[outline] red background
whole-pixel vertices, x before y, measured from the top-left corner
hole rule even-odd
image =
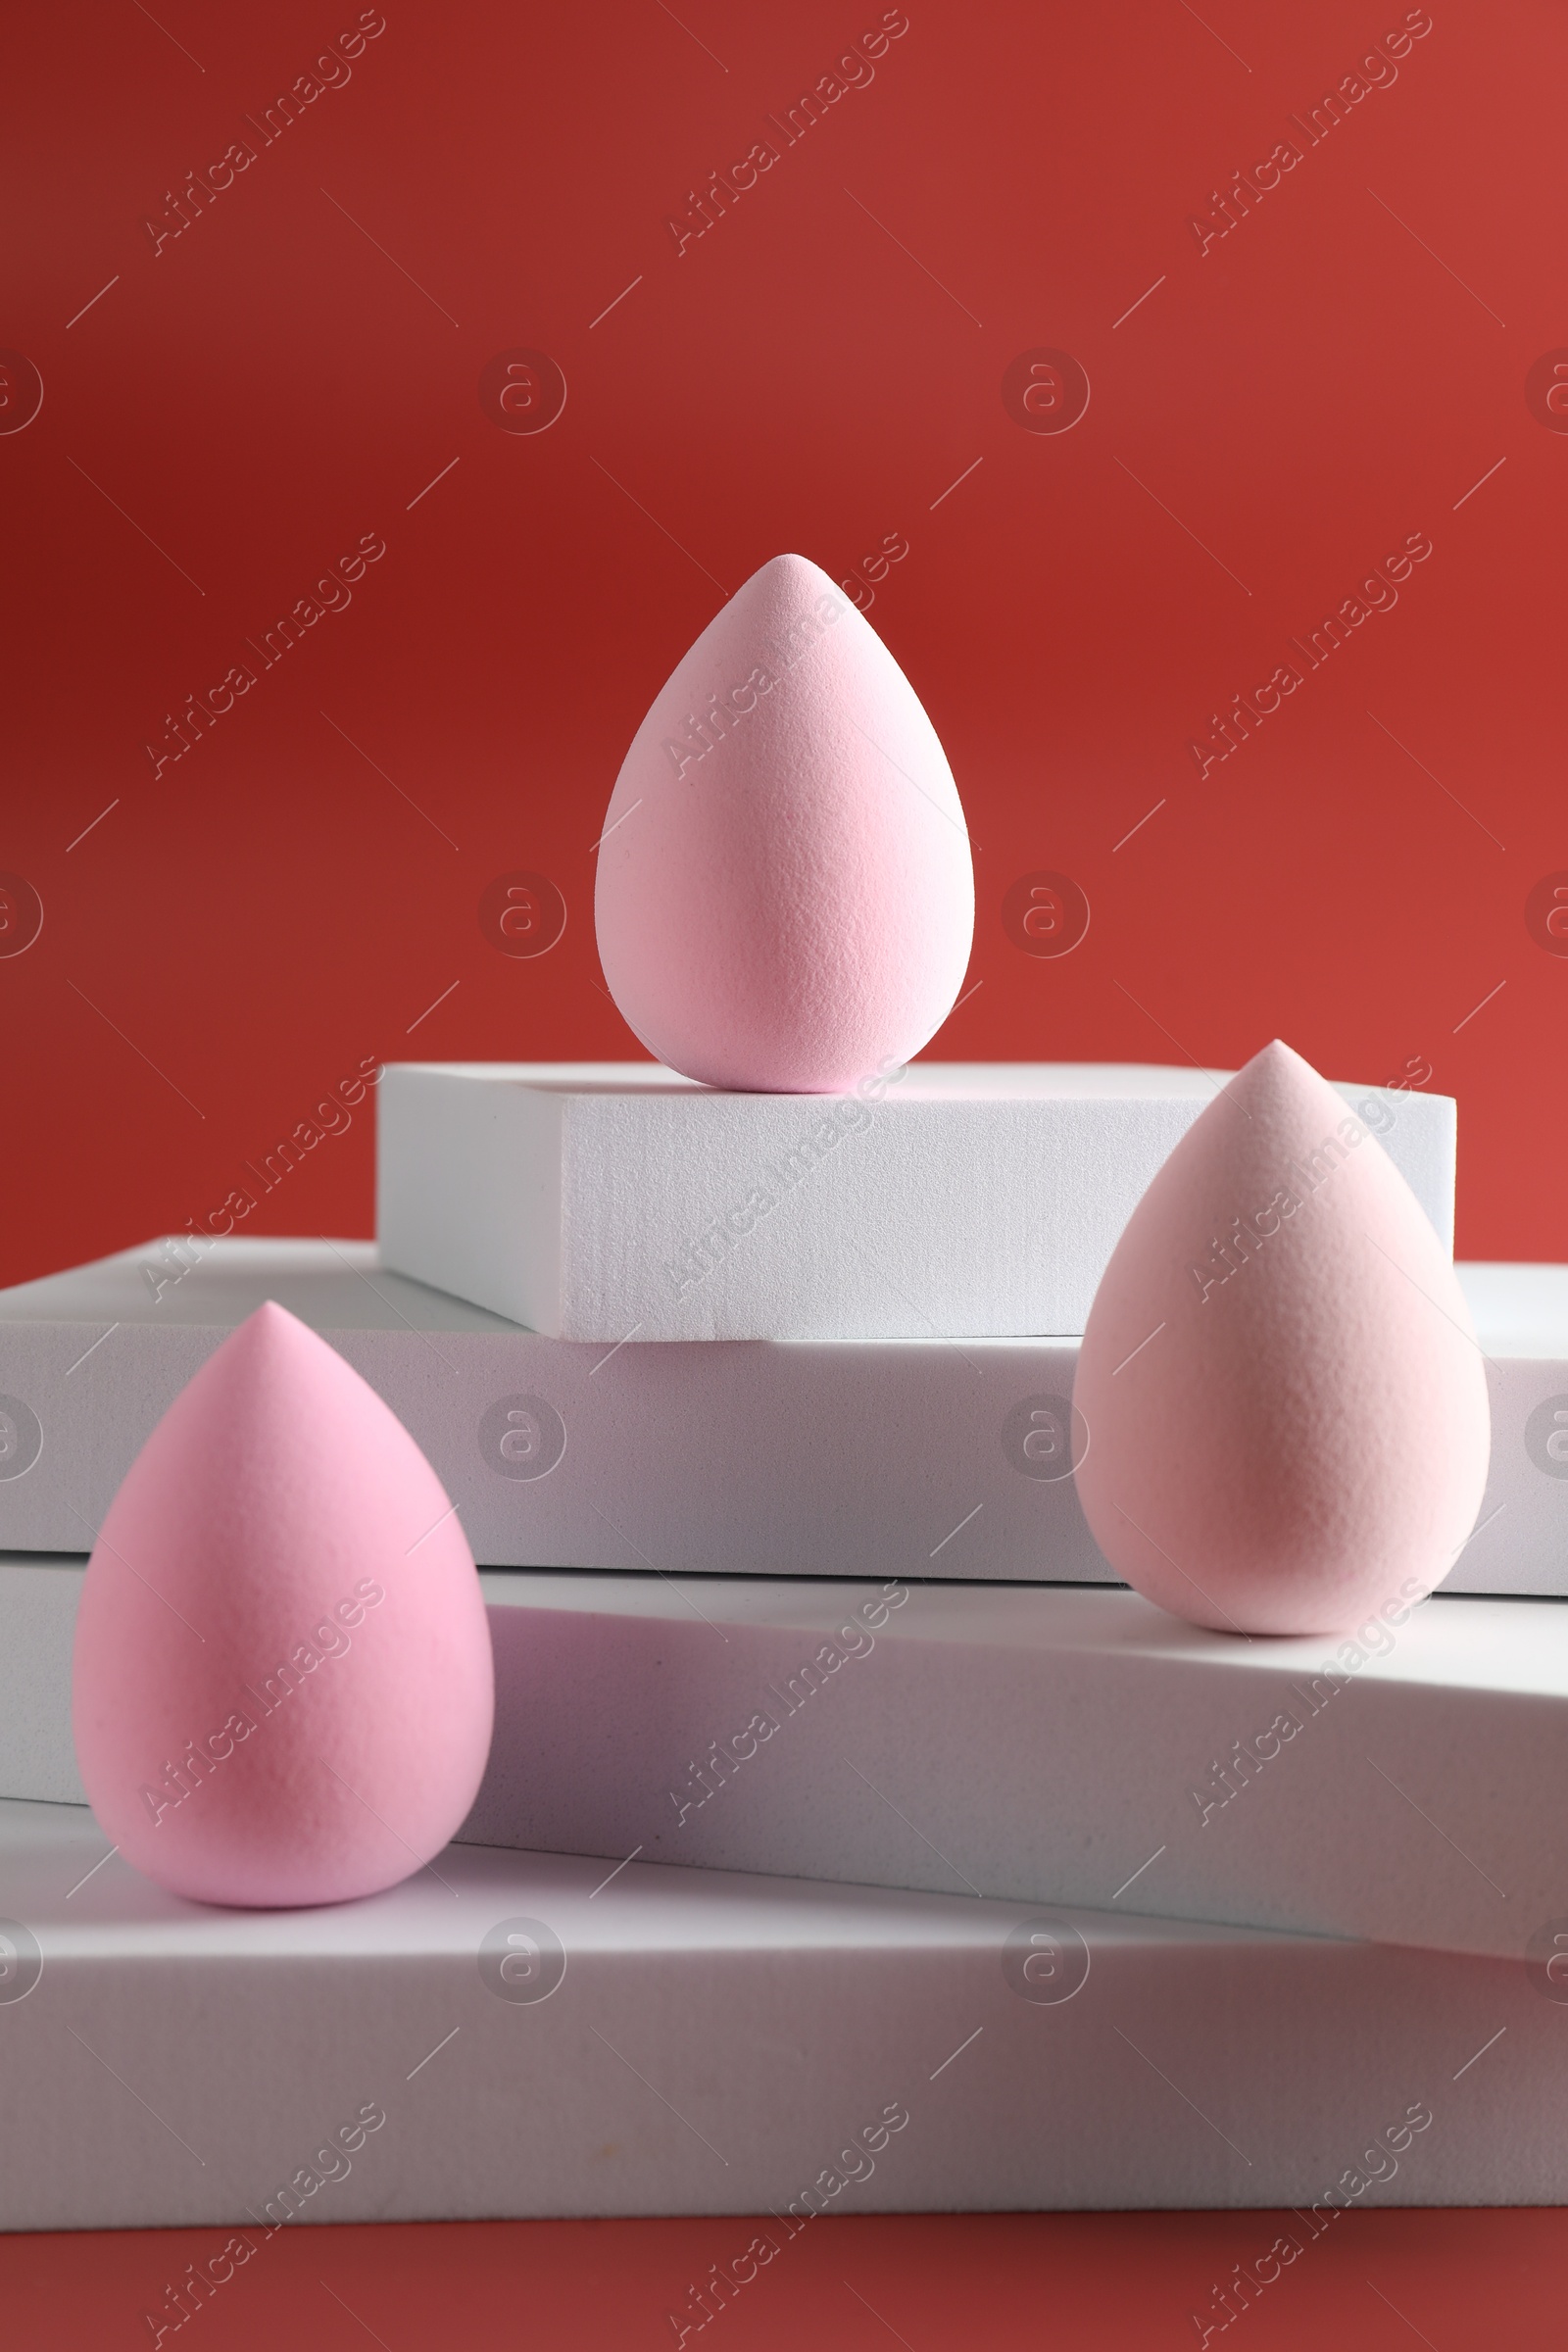
[[[1565,338],[1561,116],[1568,21],[1524,0],[1434,0],[1432,31],[1229,235],[1200,253],[1187,220],[1404,18],[1393,0],[1135,0],[1097,9],[909,0],[909,29],[717,225],[678,256],[663,218],[747,149],[882,10],[815,0],[762,13],[712,0],[610,0],[592,9],[388,0],[386,31],[187,230],[155,253],[142,220],[214,160],[359,12],[315,1],[60,4],[8,25],[1,338],[41,371],[42,411],[0,444],[10,664],[0,861],[42,896],[42,934],[0,967],[10,1115],[0,1278],[19,1279],[202,1219],[362,1056],[619,1056],[638,1051],[603,992],[592,937],[592,849],[618,761],[653,692],[721,600],[773,552],[798,548],[841,578],[890,532],[909,542],[869,610],[948,744],[977,845],[976,991],[934,1043],[942,1056],[1238,1060],[1279,1032],[1333,1076],[1384,1081],[1413,1059],[1461,1102],[1460,1252],[1568,1258],[1559,1054],[1568,967],[1526,930],[1530,887],[1568,860],[1559,752],[1565,441],[1526,405],[1529,368]],[[1239,753],[1199,779],[1187,741],[1418,529],[1434,554]],[[353,594],[156,781],[144,747],[368,531],[388,548]],[[370,1230],[370,1103],[255,1212],[249,1230]],[[1006,886],[1039,866],[1071,874],[1094,908],[1084,945],[1061,960],[1019,954],[1000,922]],[[561,945],[535,961],[500,955],[479,928],[484,886],[514,867],[548,873],[569,907]],[[485,363],[519,344],[549,353],[569,385],[564,414],[538,435],[498,430],[477,397]],[[1088,370],[1091,406],[1068,433],[1020,430],[1000,396],[1008,363],[1045,344]]]
[[[1213,2290],[1258,2260],[1281,2230],[1301,2231],[1289,2214],[1233,2213],[834,2217],[685,2341],[685,2352],[1158,2352],[1199,2345],[1193,2313],[1213,2314]],[[513,2352],[539,2344],[578,2352],[675,2352],[669,2312],[687,2310],[687,2287],[732,2257],[743,2223],[706,2220],[301,2228],[265,2246],[201,2312],[197,2337],[168,2333],[163,2352],[195,2343],[205,2352],[276,2352],[280,2345],[348,2352]],[[1243,2335],[1213,2330],[1209,2352],[1239,2340],[1256,2352],[1390,2352],[1425,2343],[1431,2352],[1485,2352],[1560,2342],[1565,2217],[1538,2210],[1455,2212],[1352,2211],[1247,2307]],[[170,2230],[0,2238],[0,2275],[10,2340],[29,2346],[151,2346],[143,2314],[163,2308],[165,2288],[227,2242],[226,2230]]]

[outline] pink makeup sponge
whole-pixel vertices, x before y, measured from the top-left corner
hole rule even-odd
[[[208,1902],[251,1906],[304,1906],[367,1894],[396,1884],[438,1852],[470,1809],[488,1755],[495,1694],[487,1619],[470,1551],[438,1479],[392,1412],[328,1345],[271,1301],[227,1338],[168,1409],[127,1473],[105,1519],[86,1573],[75,1632],[73,1725],[81,1776],[99,1824],[131,1863],[172,1891]]]
[[[1277,1041],[1253,1057],[1180,1141],[1135,1209],[1101,1281],[1084,1335],[1073,1397],[1088,1430],[1076,1486],[1094,1537],[1118,1575],[1172,1613],[1207,1627],[1270,1634],[1331,1633],[1390,1604],[1407,1607],[1442,1581],[1472,1527],[1487,1478],[1491,1427],[1484,1365],[1460,1288],[1423,1210],[1374,1136],[1303,1059]]]
[[[606,981],[629,1027],[659,1059],[695,1080],[735,1091],[831,1093],[919,1051],[951,1010],[965,972],[973,930],[973,874],[964,816],[941,744],[914,692],[876,633],[815,564],[793,554],[767,562],[730,599],[667,680],[631,743],[609,805],[599,856],[595,923]]]

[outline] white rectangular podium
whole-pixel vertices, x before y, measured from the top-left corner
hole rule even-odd
[[[580,2215],[737,2214],[735,2256],[759,2233],[752,2278],[821,2218],[852,2212],[1279,2206],[1300,2254],[1360,2205],[1554,2204],[1568,2199],[1568,2047],[1561,2009],[1521,1964],[1159,1920],[710,1872],[454,1846],[405,1886],[365,1901],[303,1912],[212,1911],[166,1896],[110,1852],[85,1809],[0,1804],[0,1876],[7,1907],[0,2004],[7,2127],[0,2138],[0,2227],[24,2230],[210,2225],[240,2233],[214,2294],[280,2230],[327,2223]]]
[[[1245,1641],[1181,1625],[1127,1591],[500,1573],[483,1578],[497,1663],[496,1732],[486,1779],[461,1838],[481,1843],[649,1861],[1167,1915],[1468,1952],[1519,1963],[1548,1922],[1568,1930],[1561,1821],[1546,1792],[1568,1782],[1568,1603],[1435,1598],[1401,1624],[1375,1623],[1344,1640]],[[80,1568],[43,1560],[0,1566],[0,1796],[80,1799],[70,1731],[70,1648]]]
[[[655,1064],[389,1064],[377,1093],[377,1232],[384,1264],[554,1337],[602,1344],[692,1340],[877,1340],[1080,1334],[1099,1279],[1131,1211],[1174,1145],[1218,1092],[1227,1073],[1139,1065],[914,1063],[849,1096],[817,1097],[723,1093],[699,1087]],[[1451,1098],[1342,1084],[1339,1091],[1383,1142],[1451,1250],[1456,1111]]]
[[[271,1297],[326,1337],[401,1417],[449,1490],[480,1564],[796,1576],[889,1576],[1098,1583],[1110,1579],[1049,1433],[1068,1422],[1077,1340],[628,1344],[615,1349],[548,1339],[386,1270],[369,1243],[230,1239],[188,1253],[183,1274],[159,1243],[0,1294],[0,1411],[12,1408],[20,1444],[0,1461],[0,1549],[84,1552],[136,1451],[180,1389],[238,1321]],[[1474,1533],[1448,1574],[1449,1590],[1548,1594],[1568,1590],[1568,1267],[1460,1265],[1489,1364],[1494,1439],[1491,1479]]]

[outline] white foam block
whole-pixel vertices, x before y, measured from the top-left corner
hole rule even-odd
[[[0,1795],[80,1804],[86,1799],[75,1761],[72,1732],[71,1682],[74,1622],[84,1565],[58,1555],[15,1555],[0,1562]]]
[[[456,1500],[482,1564],[806,1574],[1106,1581],[1111,1575],[1083,1522],[1065,1453],[1076,1341],[630,1344],[614,1351],[546,1339],[382,1268],[370,1244],[234,1240],[209,1245],[184,1274],[160,1243],[0,1295],[0,1549],[86,1550],[123,1473],[162,1413],[225,1334],[270,1296],[326,1336],[403,1418]],[[1568,1465],[1546,1450],[1568,1409],[1568,1268],[1461,1267],[1490,1359],[1494,1438],[1492,1482],[1476,1534],[1449,1573],[1453,1590],[1568,1592]]]
[[[1488,1486],[1473,1534],[1446,1580],[1448,1587],[1478,1593],[1568,1594],[1568,1265],[1476,1262],[1456,1266],[1487,1359],[1493,1437]]]
[[[1241,1641],[1179,1624],[1127,1591],[730,1581],[495,1573],[484,1578],[497,1662],[497,1726],[488,1774],[462,1838],[482,1843],[795,1875],[1342,1935],[1515,1959],[1568,1899],[1558,1814],[1538,1795],[1568,1781],[1568,1606],[1443,1598],[1348,1651],[1327,1641]],[[0,1713],[0,1793],[79,1798],[70,1740],[67,1648],[80,1571],[41,1562],[0,1580],[0,1658],[21,1648],[13,1628],[54,1619],[31,1675],[32,1724]]]
[[[12,1917],[0,2010],[6,2087],[0,2215],[11,2230],[214,2225],[238,2227],[264,2262],[269,2229],[334,2222],[627,2214],[737,2214],[736,2257],[760,2227],[779,2256],[820,2211],[1296,2206],[1301,2251],[1352,2204],[1550,2204],[1568,2195],[1561,2119],[1568,2076],[1562,2016],[1520,1966],[1368,1945],[629,1863],[609,1885],[600,1862],[458,1847],[388,1895],[309,1912],[207,1911],[167,1896],[112,1855],[85,1810],[0,1807],[0,1880]]]
[[[641,1345],[609,1350],[547,1339],[382,1268],[372,1244],[232,1240],[210,1244],[177,1279],[166,1245],[155,1245],[0,1294],[0,1411],[10,1410],[18,1444],[0,1463],[0,1548],[86,1551],[121,1479],[164,1410],[227,1333],[269,1296],[328,1338],[402,1418],[457,1502],[474,1554],[483,1564],[692,1568],[724,1573],[913,1573],[1106,1578],[1076,1499],[1064,1442],[1053,1458],[1049,1430],[1065,1431],[1076,1343]]]
[[[551,1335],[607,1345],[638,1340],[873,1339],[1080,1334],[1100,1276],[1131,1210],[1173,1146],[1222,1085],[1225,1073],[1128,1065],[967,1064],[917,1062],[871,1094],[830,1098],[728,1094],[700,1088],[654,1064],[390,1064],[379,1085],[377,1229],[385,1264]],[[1363,1104],[1448,1249],[1453,1235],[1454,1103],[1447,1098],[1342,1085],[1348,1105]]]

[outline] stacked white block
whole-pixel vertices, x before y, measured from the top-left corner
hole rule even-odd
[[[85,1565],[63,1555],[23,1555],[0,1558],[0,1798],[24,1798],[79,1804],[86,1800],[75,1760],[72,1728],[72,1661],[75,1615]]]
[[[1176,1142],[1218,1092],[1226,1073],[1134,1065],[916,1063],[839,1098],[737,1094],[703,1089],[655,1064],[390,1064],[379,1085],[377,1233],[385,1265],[555,1337],[587,1342],[1006,1337],[1080,1333],[1101,1274],[1131,1211]],[[1451,1249],[1455,1107],[1450,1098],[1343,1085],[1348,1110],[1378,1134]]]
[[[1343,1640],[1242,1640],[1182,1625],[1126,1591],[506,1573],[484,1577],[497,1663],[497,1729],[486,1781],[462,1838],[478,1843],[813,1878],[1361,1937],[1522,1961],[1539,1936],[1568,1927],[1568,1882],[1553,1790],[1568,1783],[1568,1605],[1549,1601],[1400,1600]],[[79,1799],[69,1723],[69,1646],[80,1568],[43,1560],[0,1568],[0,1795]]]
[[[729,2275],[743,2289],[822,2213],[944,2209],[1297,2207],[1287,2230],[1299,2252],[1358,2204],[1556,2203],[1568,2185],[1561,2128],[1568,2065],[1557,1988],[1539,1966],[1236,1929],[696,1871],[456,1847],[387,1895],[308,1912],[208,1911],[163,1894],[108,1850],[85,1809],[0,1805],[0,1878],[9,1911],[0,2004],[8,2126],[0,2142],[0,2217],[13,2230],[216,2224],[239,2231],[209,2300],[283,2228],[315,2222],[656,2213],[741,2214]]]
[[[708,1572],[1102,1582],[1111,1574],[1085,1527],[1069,1470],[1074,1340],[628,1344],[614,1350],[546,1338],[386,1270],[368,1243],[229,1240],[202,1245],[162,1243],[0,1294],[0,1549],[86,1551],[120,1480],[165,1408],[227,1332],[270,1296],[325,1335],[400,1415],[448,1487],[481,1564]],[[1454,1591],[1568,1592],[1568,1268],[1460,1267],[1489,1357],[1494,1428],[1493,1479],[1473,1536],[1446,1580]]]
[[[10,2101],[0,2212],[14,2228],[220,2223],[251,2234],[300,2220],[765,2210],[778,2217],[755,2277],[816,2210],[1290,2204],[1302,2207],[1301,2245],[1351,2203],[1568,2199],[1559,2126],[1568,1912],[1550,1807],[1528,1796],[1568,1769],[1568,1617],[1551,1601],[1404,1600],[1342,1642],[1241,1642],[1175,1623],[1106,1579],[1075,1499],[1074,1337],[1128,1210],[1216,1083],[1203,1073],[928,1068],[831,1103],[707,1094],[652,1070],[390,1069],[382,1086],[381,1256],[364,1244],[165,1243],[0,1296],[0,2026]],[[84,1810],[70,1740],[69,1653],[84,1550],[136,1448],[215,1346],[267,1296],[322,1331],[400,1414],[451,1491],[481,1562],[542,1564],[484,1575],[498,1672],[497,1735],[462,1842],[388,1895],[314,1913],[211,1913],[165,1896],[111,1852]],[[1451,1586],[1568,1592],[1568,1270],[1479,1267],[1466,1275],[1492,1363],[1494,1485]],[[1342,1088],[1400,1163],[1447,1245],[1452,1230],[1452,1104]]]

